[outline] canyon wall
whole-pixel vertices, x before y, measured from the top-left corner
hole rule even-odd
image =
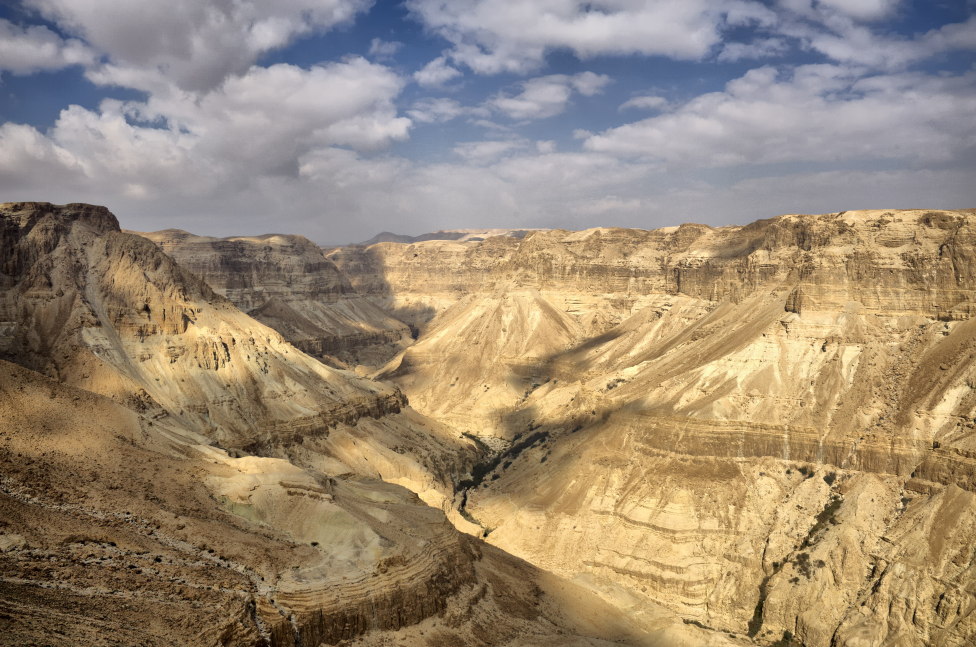
[[[411,332],[408,326],[358,294],[332,262],[323,257],[322,250],[304,237],[291,235],[268,235],[256,237],[213,238],[193,235],[185,231],[171,230],[138,234],[153,241],[183,267],[202,279],[215,291],[228,299],[243,311],[281,333],[286,339],[304,352],[337,366],[354,367],[358,364],[380,364],[395,355],[411,342]]]
[[[233,306],[145,238],[120,232],[115,217],[101,206],[11,202],[0,206],[0,595],[5,639],[20,644],[140,644],[305,646],[323,644],[385,644],[391,631],[417,645],[457,643],[488,646],[528,641],[538,645],[687,645],[691,635],[675,617],[666,618],[654,636],[587,592],[454,530],[441,510],[424,504],[405,484],[437,506],[478,456],[471,441],[409,409],[398,389],[323,365]],[[588,610],[578,619],[569,612],[573,604]]]
[[[851,211],[820,216],[789,215],[734,228],[685,225],[653,231],[602,229],[579,232],[532,232],[522,240],[498,238],[477,242],[386,243],[334,251],[329,255],[363,295],[428,313],[419,341],[379,372],[401,386],[413,406],[499,449],[463,483],[462,508],[490,542],[554,572],[584,579],[612,600],[626,594],[667,606],[692,622],[768,644],[837,645],[966,645],[976,638],[972,540],[976,409],[976,325],[972,321],[976,275],[976,216],[972,211]]]

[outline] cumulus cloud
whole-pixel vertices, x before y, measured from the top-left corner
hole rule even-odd
[[[519,0],[408,0],[407,5],[413,14],[429,28],[452,43],[451,58],[482,74],[507,72],[526,73],[538,68],[549,51],[566,48],[582,58],[605,54],[662,55],[680,59],[701,60],[720,40],[722,31],[727,25],[766,24],[775,20],[775,14],[760,3],[749,0],[675,0],[659,2],[640,0],[605,0],[583,3],[573,0],[548,0],[544,3]]]
[[[734,62],[745,59],[766,59],[784,54],[790,49],[786,40],[782,38],[762,38],[749,43],[731,42],[724,45],[717,55],[717,60],[721,62]]]
[[[569,103],[574,90],[585,96],[592,96],[601,92],[603,88],[611,82],[610,77],[589,72],[573,75],[550,75],[531,79],[520,84],[520,92],[515,95],[498,94],[487,102],[488,107],[504,114],[513,119],[520,120],[540,119],[554,116],[563,112]]]
[[[719,56],[719,60],[736,60],[740,58],[756,58],[766,43],[772,44],[771,54],[775,55],[779,40],[787,38],[805,48],[823,55],[832,61],[889,70],[900,69],[948,51],[976,49],[976,15],[964,22],[948,24],[911,36],[879,32],[865,20],[885,16],[896,8],[897,3],[879,3],[877,16],[865,10],[874,3],[864,3],[864,12],[854,11],[858,4],[853,2],[847,11],[839,10],[840,6],[847,6],[847,2],[834,5],[795,1],[783,2],[788,10],[777,29],[778,37],[743,44],[731,43],[725,45]]]
[[[619,106],[620,111],[631,109],[652,110],[659,110],[667,106],[668,102],[664,97],[654,95],[634,96]]]
[[[440,86],[462,75],[459,70],[449,65],[445,57],[439,56],[428,63],[422,68],[414,73],[413,77],[421,86],[428,87]]]
[[[931,77],[920,74],[877,75],[864,78],[848,67],[811,64],[786,73],[769,66],[758,68],[729,83],[723,91],[703,95],[668,113],[615,128],[586,138],[586,150],[653,159],[665,162],[710,167],[780,163],[790,161],[899,160],[911,163],[947,161],[976,147],[976,134],[970,126],[972,114],[976,113],[976,71],[953,77]]]
[[[860,20],[878,20],[889,16],[896,11],[902,0],[819,0],[819,4]]]
[[[265,52],[284,46],[299,36],[326,30],[350,19],[371,6],[373,0],[241,0],[233,2],[199,2],[195,0],[174,0],[167,2],[152,0],[23,0],[26,6],[36,10],[65,30],[85,40],[89,45],[109,58],[111,62],[94,79],[106,83],[115,83],[147,90],[154,89],[160,77],[184,89],[206,90],[219,85],[227,75],[244,72]]]
[[[63,39],[45,26],[20,27],[6,20],[0,19],[0,71],[4,70],[19,74],[28,74],[43,70],[54,70],[75,65],[91,65],[96,59],[94,52],[78,39]]]
[[[404,83],[391,69],[357,58],[307,69],[281,64],[266,68],[256,67],[203,95],[180,93],[153,96],[144,102],[104,101],[97,112],[74,105],[62,111],[53,128],[45,135],[28,126],[5,125],[0,142],[0,157],[10,163],[3,168],[6,180],[33,183],[29,175],[41,167],[52,184],[62,179],[72,186],[88,185],[85,194],[100,190],[106,197],[121,192],[131,197],[164,199],[173,194],[202,198],[221,195],[250,186],[264,177],[299,177],[303,158],[313,151],[342,145],[367,152],[406,138],[412,121],[398,115],[393,101]]]

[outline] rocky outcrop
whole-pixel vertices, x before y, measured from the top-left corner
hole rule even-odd
[[[327,366],[296,349],[278,333],[249,317],[145,238],[121,232],[113,215],[103,208],[80,205],[57,206],[43,203],[17,203],[0,206],[4,254],[0,279],[0,356],[63,382],[107,396],[136,411],[173,424],[225,449],[285,457],[296,455],[328,473],[352,472],[378,478],[377,465],[387,469],[387,476],[436,502],[449,494],[456,476],[476,456],[472,445],[444,426],[429,425],[407,410],[405,398],[397,389]]]
[[[0,362],[0,598],[4,607],[5,640],[15,643],[100,644],[267,645],[330,644],[377,629],[394,629],[421,621],[443,609],[454,594],[478,584],[474,569],[477,554],[438,511],[423,505],[402,487],[348,478],[332,479],[273,458],[232,458],[221,450],[187,443],[161,425],[88,392],[67,387],[5,362]]]
[[[255,237],[216,238],[192,235],[184,231],[170,229],[141,235],[153,241],[184,268],[204,280],[210,287],[256,319],[280,332],[287,340],[303,351],[338,366],[384,363],[412,341],[409,327],[355,292],[345,277],[314,243],[300,236],[275,234]]]
[[[397,382],[420,411],[457,423],[499,447],[499,454],[472,471],[459,502],[489,541],[556,573],[585,578],[610,597],[621,585],[644,601],[664,604],[692,622],[769,644],[813,646],[964,645],[976,638],[971,563],[976,547],[965,529],[975,520],[972,441],[976,414],[976,339],[971,318],[976,286],[976,213],[965,211],[874,211],[776,218],[739,228],[686,225],[654,231],[533,232],[522,241],[387,243],[330,254],[358,290],[394,304],[423,305],[435,314],[415,344],[381,373]]]
[[[529,232],[524,239],[498,236],[475,242],[428,241],[411,244],[382,243],[366,247],[341,247],[328,254],[361,294],[401,302],[421,300],[436,306],[455,301],[461,295],[520,286],[564,295],[568,299],[598,298],[618,316],[629,314],[648,294],[681,294],[712,301],[737,301],[785,282],[797,290],[792,300],[812,309],[837,309],[854,300],[870,311],[924,315],[938,319],[968,318],[971,289],[960,287],[973,279],[971,211],[859,211],[816,216],[792,215],[756,222],[748,226],[714,228],[702,225],[685,225],[654,230],[596,229],[574,232],[554,230]]]
[[[495,645],[527,637],[536,644],[601,645],[608,639],[631,645],[667,645],[579,589],[571,593],[533,567],[458,533],[441,512],[396,483],[411,486],[434,502],[473,458],[470,444],[408,409],[397,389],[327,367],[292,347],[273,331],[249,318],[145,239],[122,232],[105,208],[18,202],[0,207],[2,352],[17,365],[0,359],[0,597],[5,641],[15,644],[114,645],[118,644],[261,645],[276,647],[367,641],[419,625],[456,644]],[[584,621],[566,616],[571,603],[600,609],[604,618]]]

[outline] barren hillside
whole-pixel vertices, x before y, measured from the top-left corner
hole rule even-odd
[[[466,481],[460,504],[490,542],[553,572],[585,579],[611,599],[629,599],[635,614],[643,601],[666,605],[694,623],[754,638],[760,645],[790,639],[809,647],[836,645],[966,645],[974,639],[974,425],[976,421],[976,330],[972,321],[976,275],[976,219],[972,212],[876,211],[776,218],[741,227],[684,226],[658,230],[535,231],[522,240],[500,238],[468,243],[432,241],[337,250],[329,254],[358,290],[382,302],[432,313],[417,342],[379,374],[399,384],[417,410],[474,434],[500,450]]]

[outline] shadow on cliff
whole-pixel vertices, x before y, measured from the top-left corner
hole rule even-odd
[[[395,318],[409,326],[414,340],[418,338],[423,329],[433,318],[436,313],[434,308],[425,304],[415,303],[396,305],[392,302],[394,291],[386,276],[388,270],[382,256],[371,246],[353,245],[328,250],[326,257],[333,261],[339,270],[350,282],[356,292],[361,296],[372,299],[375,304]]]

